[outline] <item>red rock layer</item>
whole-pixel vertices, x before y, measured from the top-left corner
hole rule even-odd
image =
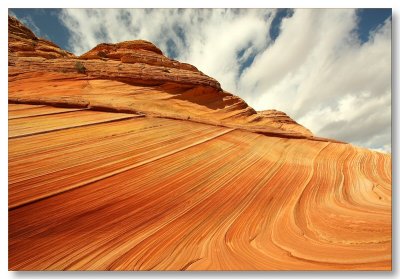
[[[269,110],[259,111],[258,114],[261,115],[263,120],[269,120],[271,126],[275,126],[281,129],[285,130],[296,131],[302,134],[311,135],[312,135],[311,131],[299,124],[291,118],[285,113],[274,109]]]
[[[101,44],[78,58],[71,56],[53,58],[55,49],[48,50],[48,55],[42,50],[34,49],[26,53],[23,48],[17,48],[18,44],[30,45],[35,41],[33,33],[13,18],[9,17],[9,37],[14,38],[11,44],[9,59],[9,80],[10,84],[9,99],[14,102],[45,102],[42,104],[63,104],[80,107],[84,104],[91,109],[101,107],[108,110],[120,110],[181,119],[245,129],[266,134],[276,134],[290,137],[305,138],[312,138],[311,132],[298,124],[288,125],[277,124],[269,118],[259,114],[238,97],[222,90],[218,81],[198,71],[196,67],[170,59],[164,56],[160,50],[151,43],[142,40],[134,41],[128,41],[116,44]],[[25,84],[36,84],[30,88]]]
[[[169,68],[176,68],[198,72],[198,69],[190,64],[184,63],[165,57],[161,51],[153,44],[147,41],[141,40],[137,40],[133,41],[127,41],[115,44],[105,44],[107,43],[100,44],[88,52],[78,57],[81,59],[99,59],[107,61],[109,59],[120,61],[123,63],[140,63],[149,65],[162,66]]]
[[[118,44],[101,44],[79,58],[68,55],[60,58],[61,50],[38,39],[42,48],[25,49],[36,38],[30,31],[13,18],[9,18],[9,126],[9,242],[9,269],[17,270],[391,270],[391,156],[312,136],[310,132],[281,112],[269,111],[257,113],[240,98],[222,90],[218,82],[191,66],[166,58],[153,44],[143,41],[131,41]]]
[[[9,267],[13,270],[365,270],[391,270],[391,156],[355,147],[347,144],[275,137],[187,121],[135,116],[131,114],[115,113],[72,109],[60,112],[58,108],[18,105],[10,105],[9,173]]]
[[[62,58],[71,58],[75,57],[73,54],[60,48],[52,42],[42,38],[38,38],[33,32],[26,27],[15,18],[8,16],[8,48],[9,56],[26,57],[42,57],[47,59]]]

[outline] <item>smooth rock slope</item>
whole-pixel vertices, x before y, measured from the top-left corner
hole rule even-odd
[[[391,156],[316,136],[282,112],[272,110],[257,112],[238,97],[224,91],[217,81],[190,65],[169,59],[154,45],[145,41],[131,41],[114,44],[101,44],[78,58],[39,38],[15,19],[9,17],[9,69],[8,142],[9,270],[390,270],[392,265]],[[33,48],[30,41],[38,41],[42,48]]]

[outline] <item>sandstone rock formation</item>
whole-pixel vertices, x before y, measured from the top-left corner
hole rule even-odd
[[[269,125],[285,130],[295,131],[301,134],[310,135],[312,135],[311,131],[308,129],[299,124],[291,118],[285,113],[274,109],[269,110],[259,111],[258,114],[262,116],[262,118],[265,122],[270,121]]]
[[[316,136],[282,112],[271,110],[258,113],[238,97],[224,91],[216,80],[203,74],[193,66],[166,58],[157,47],[147,41],[130,41],[117,44],[101,44],[80,57],[76,57],[41,39],[13,18],[9,18],[9,267],[13,270],[386,270],[391,269],[391,156]],[[41,48],[27,48],[32,41],[38,41]]]
[[[8,16],[8,48],[9,56],[26,57],[41,57],[46,59],[63,58],[74,58],[75,56],[71,53],[67,51],[60,49],[57,45],[50,41],[37,37],[31,30],[26,27],[15,18]]]
[[[204,74],[191,65],[166,58],[159,49],[150,42],[142,41],[129,41],[116,44],[101,44],[79,57],[71,55],[54,57],[54,53],[62,53],[61,49],[51,49],[48,56],[44,50],[33,49],[26,53],[24,46],[29,45],[37,39],[34,34],[15,19],[9,16],[9,39],[11,46],[9,50],[9,101],[16,102],[62,105],[129,112],[180,119],[244,129],[267,134],[278,134],[300,138],[313,138],[311,132],[300,125],[283,125],[259,114],[240,98],[222,90],[218,81]],[[28,88],[25,84],[35,84]]]

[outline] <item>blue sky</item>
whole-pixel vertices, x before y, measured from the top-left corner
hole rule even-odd
[[[138,39],[145,39],[153,42],[169,57],[193,64],[205,73],[219,80],[223,88],[241,97],[257,110],[272,109],[282,110],[318,135],[335,138],[373,149],[391,151],[391,83],[391,9],[241,9],[203,9],[197,10],[153,9],[10,9],[8,13],[16,16],[39,36],[49,39],[65,49],[79,55],[89,50],[99,43]]]
[[[69,30],[60,19],[60,15],[61,9],[43,9],[22,8],[18,9],[8,9],[20,19],[24,20],[24,23],[37,32],[39,36],[49,39],[54,42],[62,48],[73,52],[73,48],[69,44]],[[357,13],[359,20],[357,31],[359,39],[363,42],[368,41],[369,33],[385,22],[384,21],[391,16],[392,12],[391,9],[378,8],[376,9],[358,9]],[[279,34],[279,29],[282,19],[286,17],[290,17],[293,13],[293,9],[278,9],[278,12],[273,20],[269,33],[273,40],[277,38]],[[135,40],[139,38],[131,38]]]

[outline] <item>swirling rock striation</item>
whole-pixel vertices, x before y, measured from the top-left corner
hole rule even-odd
[[[10,40],[9,65],[9,132],[8,177],[9,239],[9,270],[390,270],[392,263],[391,191],[392,187],[391,155],[377,152],[317,137],[283,113],[272,110],[257,113],[241,99],[222,90],[217,82],[190,66],[166,58],[153,44],[143,41],[133,41],[116,44],[102,44],[80,57],[51,57],[36,49],[28,53]],[[27,45],[35,36],[15,20],[9,18],[9,36],[23,39]],[[78,72],[75,63],[80,61],[86,69]],[[60,53],[55,47],[48,53]]]

